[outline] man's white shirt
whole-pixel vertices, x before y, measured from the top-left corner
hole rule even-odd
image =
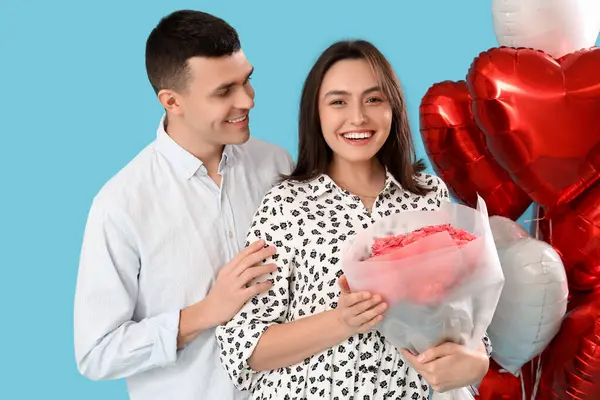
[[[76,359],[80,372],[92,379],[126,378],[131,400],[155,400],[245,399],[249,394],[237,391],[219,362],[218,348],[213,329],[204,332],[180,351],[176,348],[180,310],[206,297],[220,269],[243,248],[250,223],[264,195],[275,183],[281,173],[290,174],[293,162],[288,152],[272,144],[252,138],[246,144],[225,146],[219,169],[222,179],[220,188],[208,175],[201,161],[181,147],[164,131],[164,115],[158,127],[156,140],[144,149],[103,187],[93,200],[85,230],[76,289],[74,318]]]

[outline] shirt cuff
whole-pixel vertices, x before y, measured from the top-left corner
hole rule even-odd
[[[179,329],[180,311],[178,310],[173,312],[162,314],[155,317],[153,322],[155,323],[155,339],[150,359],[152,365],[155,365],[163,367],[175,363],[177,356],[177,340]]]

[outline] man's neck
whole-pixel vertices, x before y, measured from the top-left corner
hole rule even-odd
[[[223,154],[224,146],[219,144],[208,143],[202,140],[178,120],[170,118],[166,124],[165,130],[172,139],[184,149],[193,155],[201,161],[211,176],[217,174],[218,168]]]

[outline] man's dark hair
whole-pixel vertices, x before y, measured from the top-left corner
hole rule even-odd
[[[187,60],[193,57],[199,57],[216,58],[231,55],[242,48],[236,30],[222,19],[203,12],[190,10],[179,10],[161,19],[157,26],[151,32],[147,40],[145,58],[147,74],[153,88],[156,93],[163,89],[171,89],[181,91],[185,90],[189,77],[189,67]]]

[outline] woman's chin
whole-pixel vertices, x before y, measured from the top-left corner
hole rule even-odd
[[[336,158],[345,162],[355,164],[364,164],[372,162],[376,157],[376,152],[368,151],[346,151],[344,152],[336,153]]]

